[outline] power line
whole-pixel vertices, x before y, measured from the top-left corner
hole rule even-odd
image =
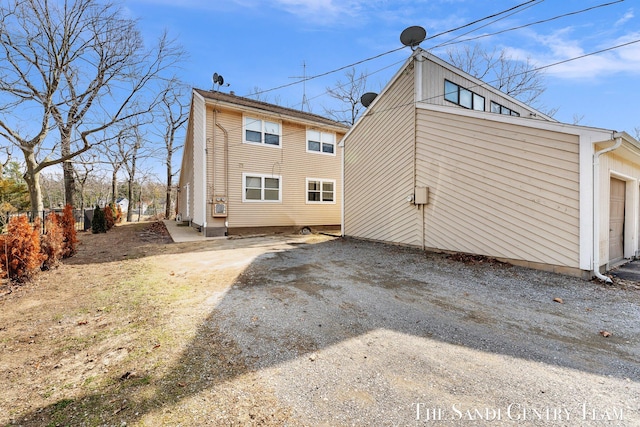
[[[404,49],[407,46],[401,46],[401,47],[367,58],[345,66],[316,75],[310,76],[304,79],[290,83],[281,85],[273,88],[259,91],[244,96],[247,97],[254,96],[281,89],[301,83],[329,75],[361,64]],[[531,3],[545,1],[543,0],[528,0],[528,1],[494,14],[485,17],[464,25],[435,35],[428,38],[430,39],[473,25],[477,23],[512,11]]]
[[[495,33],[483,35],[473,38],[457,41],[452,41],[457,38],[475,31],[488,25],[491,25],[499,20],[495,20],[485,25],[472,30],[457,37],[443,44],[437,45],[426,50],[431,50],[440,47],[476,39],[477,38],[487,37],[523,28],[569,16],[575,15],[599,8],[613,5],[625,1],[623,0],[616,0],[616,1],[605,3],[584,9],[567,13],[543,20],[503,30]],[[542,0],[532,0],[516,6],[515,7],[493,15],[477,20],[472,23],[466,24],[460,27],[437,34],[426,39],[429,40],[439,36],[445,34],[461,29],[490,18],[501,15],[522,7],[527,6],[523,9],[512,13],[506,16],[505,18],[539,4]],[[400,62],[403,62],[403,60],[368,74],[365,78]],[[313,99],[326,95],[328,92],[324,92],[312,98]],[[536,70],[528,70],[532,71]]]
[[[377,55],[366,59],[361,60],[351,64],[329,71],[316,75],[305,78],[307,79],[300,80],[287,84],[282,85],[274,88],[259,91],[245,96],[246,97],[254,96],[288,87],[304,82],[322,77],[336,72],[341,71],[346,69],[381,57],[403,49],[407,46],[403,46]]]
[[[511,28],[488,34],[485,34],[474,37],[456,41],[453,39],[447,42],[438,45],[432,48],[437,48],[470,41],[488,37],[536,25],[548,22],[562,18],[575,15],[593,10],[599,8],[613,5],[625,1],[623,0],[616,0],[618,1],[600,4],[592,7],[555,16],[550,18]],[[459,36],[460,37],[469,33],[466,33]]]
[[[515,77],[526,73],[538,71],[581,59],[621,48],[638,43],[640,43],[640,39],[635,40],[607,48],[581,55],[542,66],[514,74]],[[374,114],[390,111],[415,104],[419,102],[422,102],[444,97],[444,93],[435,95],[419,100],[375,111],[371,112]],[[483,82],[466,87],[466,89],[472,89],[485,86],[485,85],[490,86],[494,89],[491,84],[499,81],[499,79],[487,82]]]
[[[477,20],[459,27],[442,32],[427,38],[426,40],[430,40],[437,37],[468,27],[488,19],[490,19],[504,14],[518,9],[531,3],[540,3],[545,0],[530,0],[513,7],[497,13],[488,16]]]

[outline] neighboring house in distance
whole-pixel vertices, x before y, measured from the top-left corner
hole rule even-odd
[[[188,221],[207,236],[220,236],[257,231],[291,231],[305,227],[313,229],[339,228],[341,219],[341,170],[342,150],[338,145],[349,127],[317,115],[229,94],[193,89],[192,99],[179,181],[177,219]]]
[[[123,197],[120,197],[116,199],[116,205],[120,207],[121,211],[126,215],[127,211],[128,211],[129,201],[128,199]]]
[[[585,277],[601,276],[601,271],[639,254],[640,143],[624,132],[563,124],[508,96],[418,47],[344,138],[344,204],[343,235],[415,246],[427,249],[475,254],[493,257],[516,264]]]

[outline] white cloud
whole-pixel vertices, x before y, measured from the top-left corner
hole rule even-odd
[[[538,66],[557,64],[545,69],[546,73],[560,79],[579,79],[592,80],[620,73],[640,74],[640,42],[619,48],[592,55],[593,52],[604,50],[627,43],[640,40],[640,32],[632,33],[598,42],[597,44],[590,43],[590,39],[576,38],[569,27],[549,35],[535,35],[535,39],[540,45],[540,49],[509,49],[515,58],[530,58]]]
[[[616,22],[614,25],[615,27],[621,26],[627,22],[628,21],[634,18],[634,13],[633,9],[630,9],[630,10],[626,12],[624,16],[617,21]]]

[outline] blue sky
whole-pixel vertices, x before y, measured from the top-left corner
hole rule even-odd
[[[189,55],[180,72],[182,79],[192,87],[212,89],[211,75],[217,71],[231,86],[221,89],[244,97],[259,88],[265,90],[295,82],[302,75],[305,62],[307,76],[321,74],[401,47],[399,35],[407,26],[420,25],[433,35],[518,5],[525,1],[429,0],[394,1],[378,0],[276,0],[267,2],[258,0],[130,0],[123,4],[130,15],[138,18],[145,38],[152,41],[164,29],[182,45]],[[629,46],[549,68],[545,72],[546,91],[539,100],[544,108],[558,108],[555,119],[570,123],[579,118],[582,125],[626,131],[633,135],[640,122],[638,99],[640,92],[640,42]],[[543,66],[640,39],[640,3],[627,0],[587,12],[477,40],[488,49],[508,49],[514,58],[529,59],[539,66]],[[521,11],[461,38],[466,38],[508,29],[605,3],[613,0],[547,0],[532,3]],[[380,91],[411,53],[407,48],[355,66],[357,71],[369,74],[367,90]],[[314,113],[323,114],[323,106],[331,106],[332,100],[326,94],[326,89],[345,77],[343,71],[305,82],[306,96]],[[303,84],[296,85],[263,94],[267,101],[300,109],[303,94]],[[461,31],[423,42],[421,47],[428,50],[459,35]],[[436,48],[431,51],[442,58],[446,57],[445,48]]]

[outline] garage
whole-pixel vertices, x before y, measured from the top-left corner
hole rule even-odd
[[[615,178],[610,178],[610,196],[609,253],[609,263],[613,264],[624,259],[624,235],[626,194],[626,182]]]

